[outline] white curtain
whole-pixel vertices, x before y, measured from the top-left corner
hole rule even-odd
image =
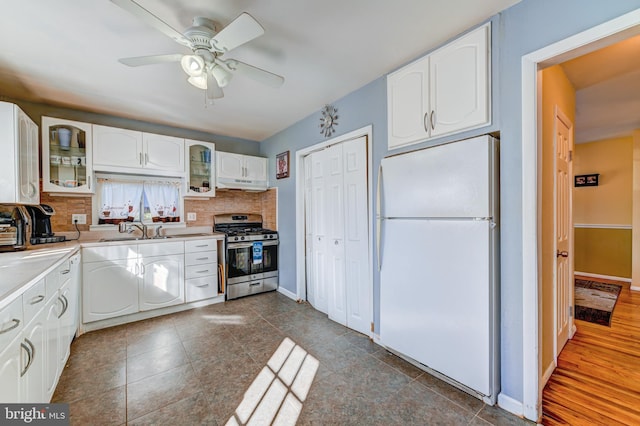
[[[179,192],[177,183],[169,182],[152,182],[144,182],[144,190],[147,200],[150,212],[152,217],[180,217],[179,206]]]
[[[101,218],[119,219],[130,217],[140,217],[139,213],[140,200],[142,195],[143,187],[140,183],[132,182],[116,182],[104,179],[102,182],[102,190],[101,197],[102,205],[99,214]]]

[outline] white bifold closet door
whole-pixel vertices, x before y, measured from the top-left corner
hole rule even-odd
[[[369,259],[369,226],[367,176],[367,149],[366,136],[337,144],[311,154],[305,160],[305,183],[307,232],[307,259],[308,299],[315,308],[328,314],[329,318],[362,333],[369,334],[371,319],[371,289]]]

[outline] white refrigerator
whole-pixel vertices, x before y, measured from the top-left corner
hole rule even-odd
[[[468,139],[382,159],[378,187],[378,259],[380,270],[380,341],[388,349],[425,367],[429,371],[490,404],[495,404],[499,386],[498,377],[498,298],[497,277],[498,207],[497,140],[487,135]]]

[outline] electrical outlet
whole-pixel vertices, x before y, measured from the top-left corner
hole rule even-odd
[[[187,215],[187,221],[196,221],[197,216],[196,212],[188,212]]]
[[[80,225],[82,224],[86,224],[86,214],[72,214],[71,223]]]

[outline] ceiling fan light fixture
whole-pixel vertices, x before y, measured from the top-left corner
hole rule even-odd
[[[183,69],[189,76],[193,77],[197,77],[202,75],[205,66],[204,61],[200,56],[196,55],[184,55],[181,60],[181,65]]]
[[[206,75],[202,74],[198,76],[190,76],[187,80],[189,83],[196,87],[200,89],[205,90],[207,89],[207,80]]]
[[[227,70],[221,66],[216,64],[211,68],[211,72],[221,88],[227,86],[231,79],[233,75]]]

